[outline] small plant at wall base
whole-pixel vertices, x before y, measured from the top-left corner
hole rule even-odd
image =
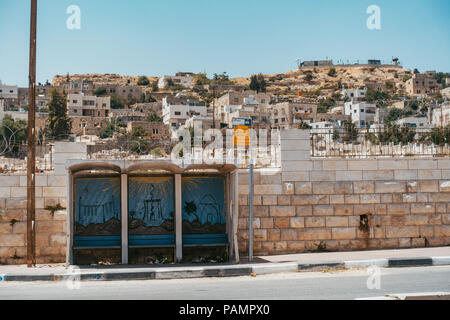
[[[62,207],[58,202],[58,204],[51,206],[50,205],[46,207],[45,206],[45,210],[47,210],[51,212],[52,217],[55,215],[53,214],[57,211],[64,210],[67,208]]]
[[[13,227],[16,223],[20,222],[18,220],[14,219],[13,218],[10,222],[11,227]]]

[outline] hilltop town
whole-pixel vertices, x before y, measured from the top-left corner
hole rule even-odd
[[[111,149],[121,143],[138,143],[139,147],[129,149],[141,153],[155,153],[164,157],[173,145],[172,138],[174,132],[181,128],[190,128],[197,124],[204,129],[214,128],[221,129],[234,127],[233,120],[239,118],[251,118],[254,129],[288,129],[294,127],[315,130],[340,130],[348,127],[376,131],[393,125],[427,129],[449,126],[450,120],[450,106],[447,100],[450,94],[450,78],[447,72],[408,70],[399,65],[397,58],[389,64],[382,64],[380,60],[369,60],[363,63],[351,64],[334,64],[332,60],[302,61],[296,70],[270,75],[259,74],[246,78],[232,78],[227,73],[215,74],[211,79],[202,73],[184,72],[158,77],[148,75],[134,76],[111,74],[76,74],[56,75],[51,82],[37,85],[36,107],[37,111],[36,128],[40,139],[52,140],[64,135],[89,143],[96,150]],[[0,120],[5,125],[21,127],[27,119],[28,88],[0,84]],[[54,125],[50,119],[62,98],[62,120],[67,122],[66,129]],[[20,136],[13,142],[20,144]]]

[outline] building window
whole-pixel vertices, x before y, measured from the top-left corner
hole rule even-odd
[[[175,112],[176,117],[177,116],[180,116],[181,114],[181,112]]]
[[[153,130],[152,128],[152,133],[155,134],[159,134],[159,130],[155,128]]]
[[[74,109],[73,112],[76,113],[77,113],[77,109]]]

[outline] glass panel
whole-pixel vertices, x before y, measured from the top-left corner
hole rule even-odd
[[[113,235],[121,235],[121,229],[120,186],[120,178],[115,177],[111,178],[84,178],[76,179],[75,212],[74,220],[75,236],[90,236]]]
[[[222,234],[226,233],[226,223],[224,205],[224,198],[225,194],[224,187],[224,177],[183,177],[182,182],[182,207],[183,229],[183,234]]]
[[[129,235],[145,235],[168,234],[174,233],[174,181],[173,177],[131,177],[129,180]]]

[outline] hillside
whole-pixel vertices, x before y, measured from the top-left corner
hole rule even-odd
[[[125,84],[137,85],[138,80],[140,76],[128,76],[116,74],[71,74],[69,76],[71,80],[84,80],[93,81],[94,85],[107,84],[118,84],[127,85]],[[67,81],[67,75],[57,75],[53,78],[52,85],[54,86],[58,86],[63,83]],[[155,81],[153,80],[158,80],[158,77],[147,76],[150,82]]]
[[[343,85],[346,88],[360,88],[372,84],[376,84],[384,86],[388,83],[389,91],[399,95],[404,94],[404,79],[408,78],[412,75],[411,71],[395,66],[382,66],[378,67],[360,66],[335,66],[331,67],[306,68],[301,70],[294,70],[283,73],[270,75],[264,75],[267,85],[267,91],[276,95],[297,95],[298,90],[305,96],[329,97],[334,93],[340,92]],[[233,81],[242,85],[248,85],[251,80],[243,78],[234,78]],[[334,68],[334,73],[329,71]]]
[[[404,95],[404,83],[407,78],[411,77],[412,72],[401,67],[393,66],[380,66],[376,67],[366,66],[335,66],[329,67],[306,68],[301,70],[294,70],[283,73],[268,75],[264,75],[267,85],[267,91],[275,95],[286,96],[296,96],[298,91],[301,91],[303,96],[311,96],[319,98],[329,97],[341,91],[343,85],[346,88],[360,88],[371,84],[383,86],[385,90],[397,95]],[[92,81],[95,85],[106,84],[137,84],[139,76],[130,76],[114,74],[72,74],[69,78],[79,80],[83,79]],[[67,75],[56,75],[53,80],[53,85],[56,86],[66,81]],[[250,82],[250,78],[233,78],[232,81],[237,84],[248,86]],[[151,83],[159,78],[154,76],[147,76]]]

